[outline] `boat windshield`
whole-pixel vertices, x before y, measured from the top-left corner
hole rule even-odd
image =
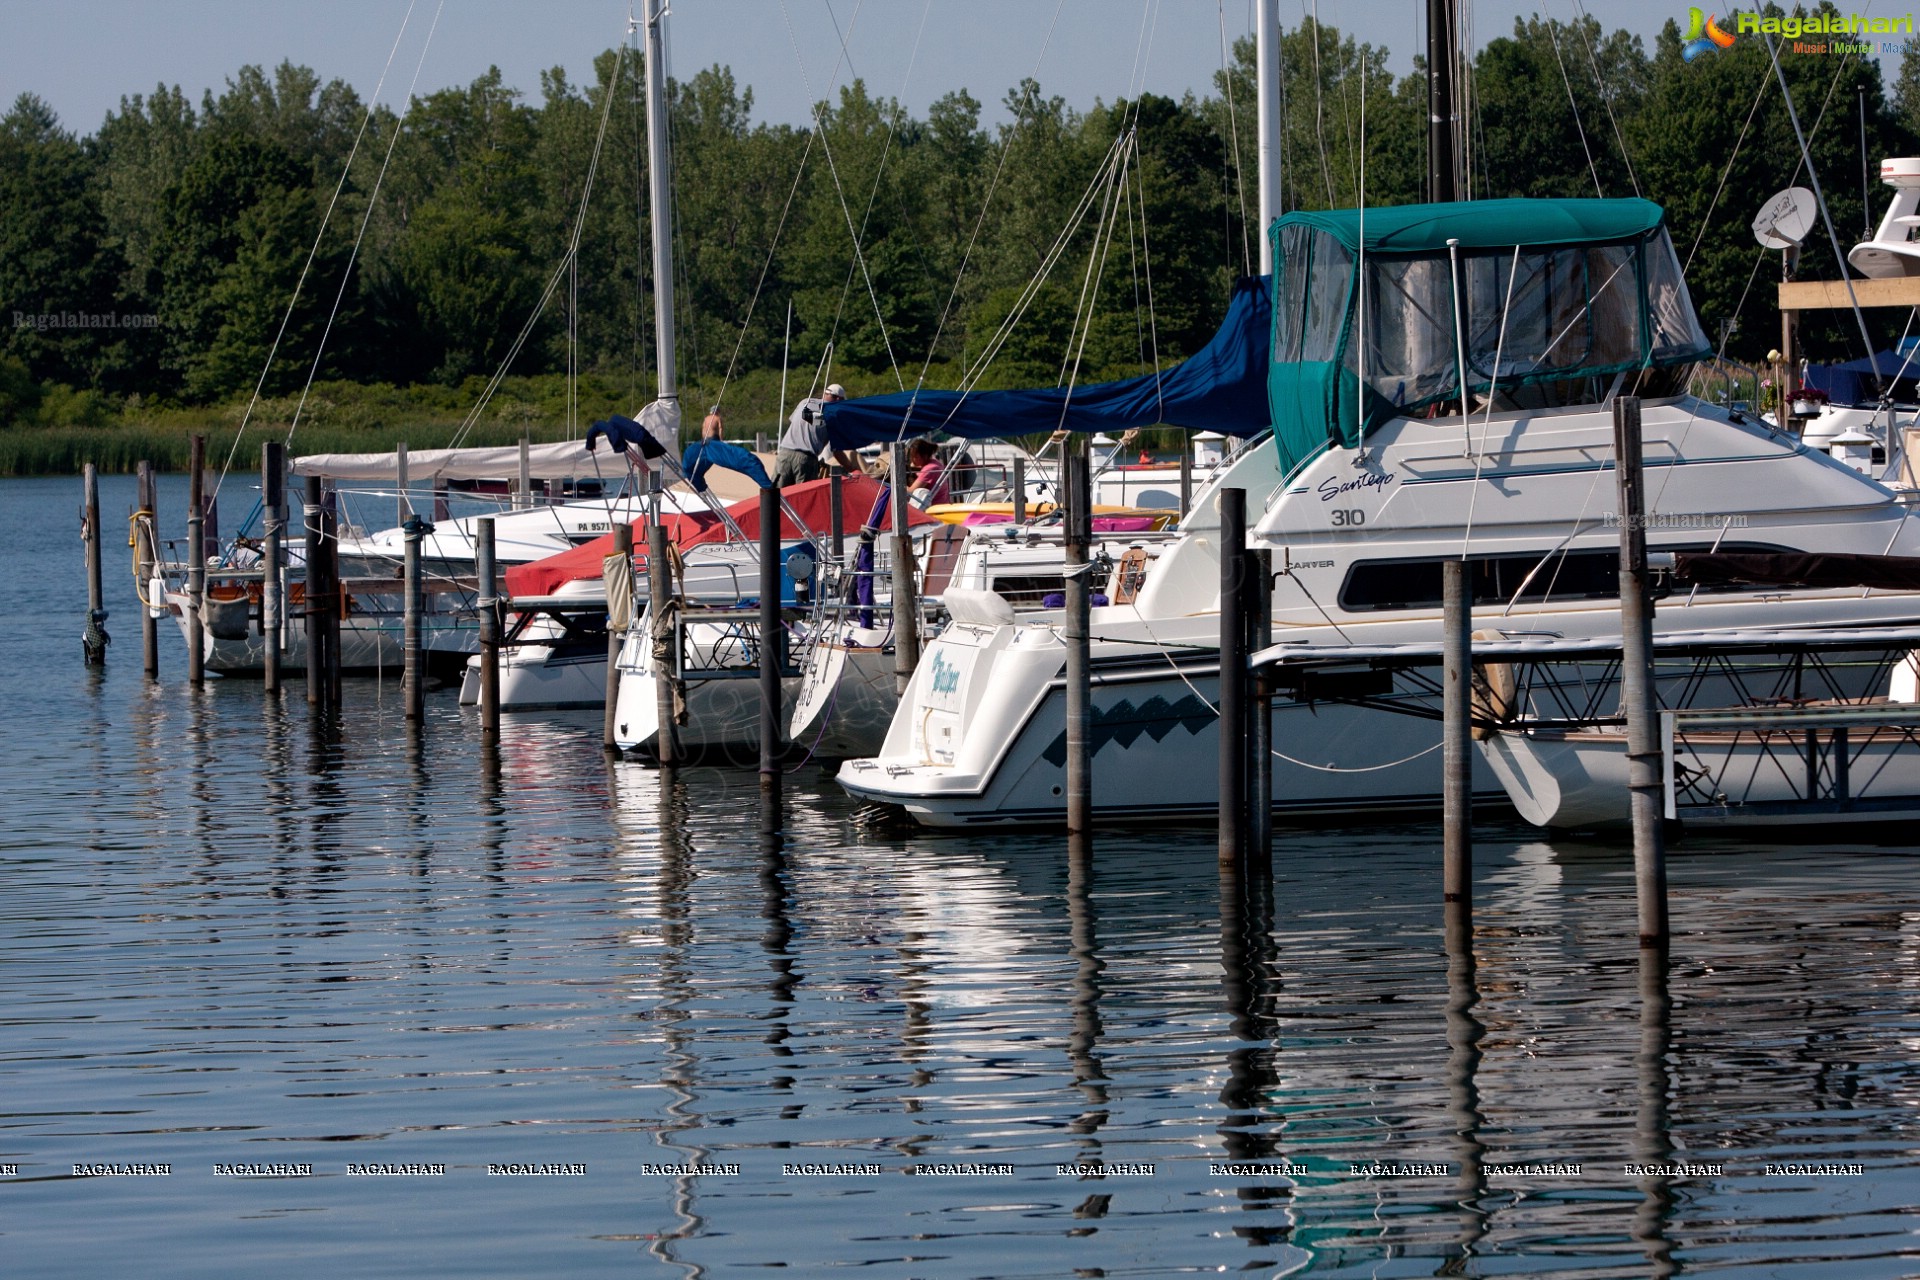
[[[1360,433],[1393,417],[1458,406],[1461,354],[1455,326],[1456,251],[1468,393],[1506,408],[1597,401],[1613,373],[1690,363],[1709,352],[1658,209],[1642,201],[1534,202],[1504,201],[1477,206],[1429,206],[1371,211],[1363,231],[1357,213],[1292,215],[1276,224],[1275,312],[1269,386],[1276,433],[1294,463],[1330,439],[1352,447]]]

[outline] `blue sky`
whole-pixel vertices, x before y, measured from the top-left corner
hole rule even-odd
[[[1138,90],[1208,93],[1220,60],[1222,21],[1229,39],[1252,29],[1249,0],[784,0],[675,0],[670,21],[671,64],[679,77],[714,63],[727,64],[755,93],[755,119],[801,123],[811,101],[854,72],[876,93],[899,97],[918,115],[941,93],[963,86],[986,104],[988,121],[1003,119],[999,100],[1021,77],[1036,73],[1044,89],[1081,108]],[[78,133],[91,133],[124,93],[147,92],[158,82],[181,85],[195,101],[243,64],[295,60],[371,94],[408,12],[408,0],[0,0],[0,93],[8,105],[22,90],[37,93]],[[417,82],[422,92],[468,82],[496,63],[512,85],[537,98],[540,70],[561,64],[576,81],[585,77],[593,54],[625,38],[627,0],[445,0]],[[1322,21],[1392,50],[1392,67],[1405,74],[1424,41],[1422,0],[1317,0]],[[1479,42],[1509,32],[1517,12],[1572,18],[1574,0],[1474,0],[1471,19]],[[381,99],[403,101],[439,0],[417,0]],[[1622,0],[1590,8],[1607,28],[1624,27],[1650,40],[1669,15],[1685,20],[1686,8],[1655,0]],[[1281,0],[1282,23],[1296,25],[1315,0]],[[846,35],[847,63],[842,62],[835,22]]]
[[[1249,0],[673,0],[669,56],[677,76],[722,62],[755,91],[755,119],[802,123],[809,103],[854,72],[878,94],[900,98],[917,116],[938,95],[963,86],[986,105],[989,122],[1004,118],[999,99],[1026,74],[1077,108],[1144,88],[1171,95],[1209,92],[1221,59],[1221,24],[1230,38],[1253,29]],[[239,65],[292,59],[371,94],[410,7],[402,0],[0,0],[0,93],[6,105],[26,89],[47,99],[70,130],[91,133],[122,95],[177,83],[197,101],[204,88],[218,88]],[[420,91],[469,82],[495,62],[515,88],[538,97],[541,69],[561,64],[579,82],[596,54],[627,36],[625,0],[417,0],[380,98],[393,105],[404,99],[437,5],[441,15],[419,70]],[[1315,3],[1324,22],[1391,49],[1393,68],[1405,74],[1425,40],[1422,0],[1281,0],[1281,21],[1290,27]],[[1575,0],[1474,0],[1469,17],[1479,42],[1510,32],[1516,12],[1572,19]],[[1686,6],[1651,0],[1619,0],[1592,8],[1606,28],[1624,27],[1650,40],[1669,15],[1686,20]],[[845,62],[835,24],[848,41]]]

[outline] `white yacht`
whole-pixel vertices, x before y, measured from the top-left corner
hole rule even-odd
[[[1892,490],[1756,419],[1667,391],[1708,351],[1658,207],[1642,200],[1511,201],[1290,214],[1275,223],[1274,340],[1266,374],[1273,439],[1241,454],[1196,497],[1195,510],[1131,604],[1093,610],[1093,804],[1103,821],[1200,817],[1217,811],[1218,490],[1246,489],[1253,546],[1272,550],[1274,640],[1330,645],[1431,639],[1439,627],[1441,562],[1465,556],[1473,562],[1476,628],[1508,635],[1618,633],[1612,398],[1641,395],[1650,548],[1920,553],[1920,530]],[[1064,820],[1064,646],[1057,615],[1003,623],[955,623],[927,648],[878,755],[846,762],[837,777],[849,791],[941,827]],[[1389,705],[1429,702],[1432,684],[1402,675],[1385,680],[1367,706],[1276,697],[1272,726],[1275,811],[1302,815],[1431,807],[1440,793],[1439,724],[1392,713]],[[1865,624],[1911,612],[1911,598],[1892,593],[1773,588],[1702,591],[1660,602],[1656,628]],[[1474,789],[1491,799],[1503,793],[1482,766]]]

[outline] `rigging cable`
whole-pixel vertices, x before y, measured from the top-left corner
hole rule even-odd
[[[568,246],[548,279],[540,297],[476,401],[450,439],[448,447],[458,447],[472,430],[533,332],[545,308],[564,279],[579,251],[589,204],[610,118],[612,105],[624,60],[624,43],[607,83],[600,123]]]
[[[1635,196],[1640,197],[1642,193],[1603,79],[1586,29],[1588,19],[1581,0],[1572,0],[1580,20],[1576,27],[1589,62],[1602,103],[1605,108],[1625,165]]]
[[[1605,193],[1583,123],[1580,118],[1577,103],[1557,40],[1556,21],[1549,17],[1541,20],[1541,24],[1548,33],[1551,45],[1566,91],[1576,130],[1581,142],[1589,170],[1595,185],[1597,197],[1604,199]],[[1723,172],[1723,185],[1726,178]]]
[[[366,132],[376,113],[379,97],[410,20],[414,5],[411,0],[367,107],[317,232],[288,303],[223,467],[215,482],[213,496],[217,498],[220,487],[231,468],[252,415],[260,400],[265,381],[270,371],[322,242]]]
[[[381,166],[369,195],[347,264],[343,270],[334,302],[323,330],[286,435],[285,443],[290,444],[324,355],[326,344],[340,307],[370,221],[396,146],[403,129],[404,118],[397,116]],[[410,104],[446,0],[440,0],[420,55],[408,93]]]
[[[1224,18],[1224,0],[1218,0],[1218,15],[1222,70],[1221,77],[1224,85],[1229,116],[1230,159],[1241,222],[1243,275],[1252,275],[1248,217],[1246,205],[1245,183],[1240,151],[1234,89],[1234,66],[1230,60]],[[1231,230],[1229,221],[1227,236],[1230,246]]]

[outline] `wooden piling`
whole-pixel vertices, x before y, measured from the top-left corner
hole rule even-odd
[[[188,533],[187,540],[188,678],[191,685],[198,686],[204,682],[204,606],[206,557],[204,551],[204,497],[205,437],[202,433],[190,436]]]
[[[607,667],[604,685],[603,733],[603,749],[618,752],[617,733],[618,691],[620,675],[619,660],[625,637],[626,626],[631,624],[631,590],[633,541],[631,524],[622,520],[613,528],[614,554],[621,558],[628,581],[628,617],[622,618],[611,610],[614,602],[611,598],[607,641]]]
[[[829,492],[831,529],[830,540],[831,553],[836,571],[844,564],[844,495],[843,491],[844,473],[840,466],[829,467],[830,488]]]
[[[475,548],[479,639],[481,662],[480,717],[483,737],[498,739],[500,711],[500,616],[494,516],[484,516],[476,520]],[[617,544],[622,532],[630,550],[631,527],[623,523],[615,529]],[[614,687],[615,674],[610,650],[608,690]],[[610,708],[613,700],[610,691],[608,702]]]
[[[412,512],[408,494],[409,480],[409,445],[403,441],[396,444],[396,523],[404,524]]]
[[[893,552],[893,582],[892,609],[895,650],[896,689],[903,695],[918,661],[920,637],[918,627],[919,614],[912,543],[908,531],[908,499],[907,452],[904,442],[895,442],[891,448],[889,477],[892,500]]]
[[[322,618],[326,638],[325,649],[326,704],[330,711],[338,713],[342,702],[341,665],[341,626],[347,604],[339,569],[338,504],[337,491],[330,489],[323,494],[321,551],[325,569],[325,587]]]
[[[1013,461],[1011,488],[1012,522],[1017,525],[1024,524],[1026,517],[1026,507],[1025,494],[1026,488],[1025,457],[1016,457]]]
[[[303,508],[303,558],[304,562],[302,624],[306,650],[305,685],[307,700],[310,706],[323,705],[325,692],[324,639],[321,611],[324,592],[324,570],[322,556],[322,480],[315,475],[306,478]]]
[[[306,642],[306,686],[308,703],[337,712],[340,702],[337,602],[339,591],[334,515],[327,505],[327,494],[321,477],[309,476],[306,483],[304,604],[303,617]]]
[[[286,518],[284,444],[268,440],[262,444],[261,479],[263,539],[261,553],[262,573],[261,626],[264,693],[275,694],[280,692],[284,602],[282,574],[282,540]]]
[[[643,642],[653,646],[657,718],[656,753],[661,766],[672,766],[679,761],[674,683],[675,647],[671,642],[662,644],[649,635]],[[649,614],[654,627],[661,627],[663,619],[675,617],[672,608],[673,588],[666,527],[659,517],[659,481],[657,471],[651,481],[653,488],[652,517],[648,529]]]
[[[402,691],[405,719],[414,723],[424,719],[424,654],[422,644],[423,589],[421,555],[421,542],[427,525],[417,517],[409,517],[404,523],[403,590],[404,594]]]
[[[1619,582],[1622,634],[1622,709],[1626,718],[1629,799],[1633,833],[1639,943],[1643,948],[1665,949],[1668,941],[1667,881],[1664,860],[1664,786],[1652,652],[1653,603],[1648,587],[1642,441],[1641,400],[1630,396],[1614,400],[1614,424],[1620,527]]]
[[[1062,629],[1066,647],[1066,679],[1065,694],[1066,742],[1065,778],[1067,827],[1070,834],[1087,834],[1093,829],[1093,795],[1090,652],[1091,644],[1091,587],[1089,563],[1091,539],[1091,487],[1089,461],[1078,437],[1064,459],[1066,518],[1064,533],[1065,606]]]
[[[88,619],[83,634],[83,661],[85,665],[104,665],[109,639],[104,627],[108,614],[104,607],[101,558],[102,550],[97,470],[92,462],[83,465],[83,503],[82,528],[88,590]]]
[[[777,790],[781,786],[780,758],[783,748],[781,740],[781,678],[785,647],[785,634],[781,616],[781,539],[780,490],[776,487],[766,487],[759,490],[759,670],[760,704],[759,712],[760,780],[763,791]]]
[[[526,509],[533,505],[530,451],[531,443],[529,434],[523,432],[519,442],[519,460],[515,508]]]
[[[1245,490],[1226,486],[1218,490],[1220,581],[1218,690],[1219,772],[1218,856],[1221,863],[1239,866],[1247,852],[1247,707],[1247,628],[1245,616],[1246,528]]]
[[[143,673],[150,678],[158,678],[158,618],[155,612],[164,613],[166,604],[163,593],[155,592],[151,586],[159,551],[155,540],[157,491],[151,461],[142,460],[137,463],[137,512],[134,529],[136,568],[141,596],[147,606],[141,610]]]
[[[1252,674],[1252,713],[1249,736],[1249,816],[1248,837],[1249,857],[1259,873],[1268,873],[1271,865],[1273,825],[1273,775],[1272,730],[1273,684],[1267,667]],[[1272,645],[1272,552],[1263,550],[1247,554],[1248,622],[1251,634],[1250,651],[1258,652]]]
[[[1472,875],[1471,779],[1473,748],[1472,740],[1471,591],[1468,563],[1463,559],[1449,559],[1442,563],[1443,609],[1442,663],[1443,674],[1443,900],[1449,903],[1470,904]]]

